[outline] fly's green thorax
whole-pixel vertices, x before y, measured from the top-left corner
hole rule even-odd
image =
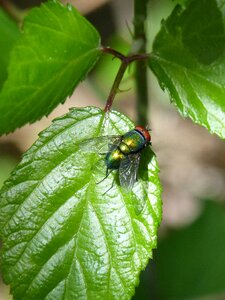
[[[139,152],[141,150],[145,147],[146,141],[144,137],[139,132],[135,130],[131,130],[125,134],[119,147],[122,152],[126,154]]]
[[[112,150],[108,152],[106,156],[106,160],[107,168],[110,169],[119,169],[121,161],[125,159],[129,154],[132,154],[140,152],[145,146],[146,144],[146,140],[142,134],[135,130],[130,130],[132,131],[127,132],[122,138],[119,144],[115,146]]]

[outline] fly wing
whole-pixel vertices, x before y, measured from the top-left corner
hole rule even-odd
[[[110,136],[102,136],[85,140],[79,143],[78,146],[82,151],[87,152],[94,152],[100,154],[106,154],[106,153],[111,151],[118,146],[121,140],[121,136],[112,135]]]
[[[133,186],[137,179],[137,174],[139,166],[140,160],[140,153],[135,153],[137,154],[131,154],[121,161],[119,169],[119,178],[121,186],[129,190],[131,190]]]
[[[115,136],[109,140],[108,147],[108,152],[110,152],[117,148],[120,143],[122,139],[122,136],[119,136],[115,137]]]

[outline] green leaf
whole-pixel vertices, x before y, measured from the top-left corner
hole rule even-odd
[[[225,32],[224,28],[225,18],[225,3],[220,0],[201,0],[191,1],[187,1],[187,9],[182,9],[179,5],[175,8],[171,15],[167,20],[162,22],[162,27],[154,42],[152,55],[149,62],[151,68],[157,77],[162,88],[168,90],[172,100],[175,104],[181,114],[185,117],[189,117],[195,122],[207,128],[210,132],[218,134],[221,138],[225,138],[225,66]]]
[[[4,246],[2,252],[4,282],[11,285],[11,291],[16,299],[24,300],[41,299],[130,299],[138,282],[138,276],[140,272],[146,265],[156,244],[157,229],[161,220],[161,188],[158,176],[158,167],[156,159],[149,147],[145,149],[142,155],[138,181],[131,192],[124,190],[118,183],[117,171],[113,172],[105,180],[106,168],[104,156],[100,152],[103,146],[108,149],[109,135],[120,135],[129,130],[134,126],[125,116],[115,111],[107,113],[97,108],[90,107],[79,109],[73,109],[66,115],[54,121],[52,126],[40,134],[40,138],[24,156],[22,161],[2,188],[0,198],[0,227]],[[137,214],[136,206],[141,200],[145,204]]]
[[[1,90],[4,81],[6,80],[7,76],[7,67],[9,62],[9,58],[11,50],[15,42],[16,42],[20,35],[19,29],[14,21],[10,19],[10,18],[0,7],[0,54],[1,52],[0,59],[0,88]]]
[[[0,95],[0,109],[1,115],[0,130],[0,134],[7,133],[23,125],[28,122],[33,122],[45,115],[49,114],[60,102],[64,102],[67,96],[71,94],[78,83],[82,80],[93,66],[101,53],[99,35],[93,26],[84,18],[70,5],[64,6],[57,1],[50,1],[45,4],[42,4],[40,8],[34,8],[25,19],[23,33],[21,39],[13,50],[9,68],[9,75],[7,80]]]
[[[225,292],[225,283],[224,279],[225,267],[225,212],[224,205],[211,201],[207,201],[204,206],[204,209],[200,217],[192,224],[185,228],[173,232],[164,240],[159,245],[155,256],[156,273],[154,277],[157,282],[158,299],[201,299],[205,299],[204,296],[208,299],[224,299],[224,297],[217,297],[216,295]]]

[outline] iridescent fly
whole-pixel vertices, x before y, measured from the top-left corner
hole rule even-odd
[[[134,129],[126,133],[122,136],[115,138],[112,144],[109,144],[109,148],[107,153],[105,157],[107,170],[105,179],[112,170],[119,170],[119,179],[121,186],[129,190],[131,190],[134,184],[137,180],[137,174],[140,162],[141,152],[145,147],[151,144],[151,137],[148,130],[141,126],[136,126]]]

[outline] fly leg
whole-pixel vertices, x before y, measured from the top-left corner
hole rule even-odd
[[[96,184],[98,184],[102,182],[112,173],[113,169],[109,169],[107,168],[106,172],[106,176],[100,181]],[[111,185],[102,195],[105,195],[108,191],[112,189],[115,182],[115,178],[114,178]]]
[[[106,176],[100,181],[96,183],[99,184],[105,180],[112,172],[114,170],[110,169],[107,168],[106,172]],[[109,188],[101,195],[105,195],[108,191],[112,189],[115,181],[115,178],[114,178],[110,187],[111,188]]]
[[[111,169],[110,171],[107,167],[106,174],[106,176],[100,181],[96,183],[99,184],[105,180],[111,173],[113,170]]]
[[[101,195],[104,195],[112,189],[115,181],[115,177],[112,182],[112,184],[109,189],[108,189]]]

